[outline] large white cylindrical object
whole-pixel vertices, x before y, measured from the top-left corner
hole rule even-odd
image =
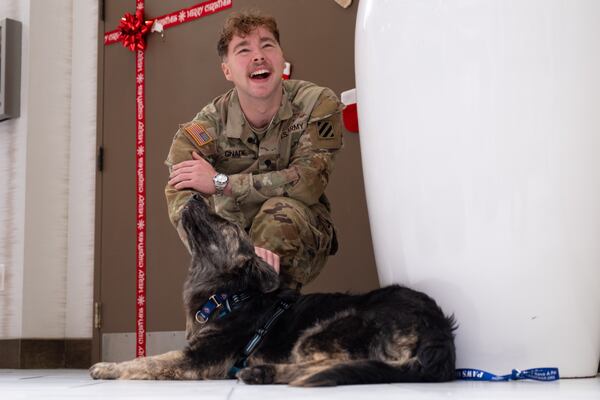
[[[356,67],[360,136],[369,213],[380,280],[384,285],[398,281],[432,295],[447,313],[454,313],[460,326],[457,332],[457,366],[507,373],[513,368],[558,367],[562,377],[595,376],[600,356],[600,0],[360,0],[356,29]]]

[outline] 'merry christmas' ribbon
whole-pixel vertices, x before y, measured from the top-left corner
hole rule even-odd
[[[151,29],[159,31],[215,13],[231,7],[233,0],[210,0],[176,12],[149,20],[144,20],[144,0],[136,0],[136,11],[134,15],[128,13],[122,18],[118,29],[105,33],[104,41],[105,45],[122,42],[125,47],[136,53],[135,69],[136,73],[136,200],[137,226],[136,251],[136,356],[141,357],[146,355],[146,223],[145,149],[145,65],[144,52],[146,48],[145,37]]]

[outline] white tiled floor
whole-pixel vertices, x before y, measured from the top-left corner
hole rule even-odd
[[[545,400],[564,399],[574,400],[585,399],[600,400],[600,377],[593,378],[542,383],[529,381],[488,383],[484,382],[454,382],[442,384],[401,384],[352,386],[312,389],[294,388],[280,385],[260,386],[250,386],[234,381],[188,381],[184,382],[168,381],[95,381],[90,378],[85,370],[0,370],[0,400],[25,399],[108,399],[112,400],[125,399],[143,399],[246,400],[251,399],[274,400],[313,399],[336,400],[348,400],[372,398],[382,400],[484,399],[488,400],[503,399],[517,400],[522,399],[541,399]]]

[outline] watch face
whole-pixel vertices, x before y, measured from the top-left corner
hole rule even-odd
[[[226,185],[228,178],[226,175],[222,174],[217,174],[214,178],[214,182],[219,185]]]

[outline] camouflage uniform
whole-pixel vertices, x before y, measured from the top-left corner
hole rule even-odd
[[[214,211],[247,230],[255,245],[272,251],[281,257],[281,279],[289,285],[305,284],[314,278],[323,267],[329,254],[334,253],[337,247],[328,201],[324,194],[334,162],[335,154],[342,146],[342,133],[340,116],[341,104],[331,90],[304,81],[284,80],[282,104],[265,133],[255,134],[243,116],[235,88],[217,98],[203,109],[192,121],[181,126],[175,136],[166,162],[170,170],[173,165],[192,158],[192,152],[196,151],[212,164],[217,172],[228,174],[232,192],[232,196],[212,195],[208,200]],[[168,184],[165,190],[171,221],[187,245],[187,240],[179,222],[181,210],[194,190],[177,190]]]

